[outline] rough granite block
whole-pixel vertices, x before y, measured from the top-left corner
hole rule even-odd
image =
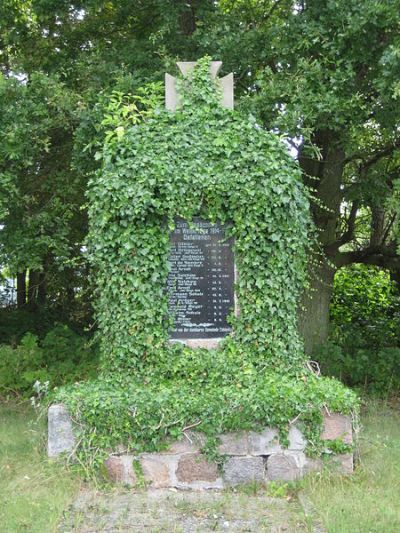
[[[293,481],[301,478],[303,474],[303,468],[306,464],[306,460],[305,455],[301,452],[284,452],[286,453],[274,454],[269,457],[267,461],[267,478],[272,481]]]
[[[75,444],[75,440],[72,429],[72,421],[64,405],[60,404],[54,404],[49,407],[48,412],[48,457],[55,457],[64,452],[71,452],[73,449]]]
[[[327,414],[329,413],[324,413],[324,428],[321,437],[324,440],[330,440],[341,439],[344,443],[348,444],[352,444],[353,440],[352,433],[352,422],[350,417],[348,416],[337,413]]]
[[[288,436],[289,442],[288,450],[295,451],[304,451],[305,448],[307,444],[307,442],[302,433],[296,426],[291,426],[289,432]]]
[[[171,478],[171,471],[175,469],[177,462],[177,456],[169,455],[151,454],[141,455],[140,461],[145,481],[149,484],[151,488],[161,488],[174,486]]]
[[[252,456],[242,457],[238,456],[236,457],[230,457],[224,464],[224,473],[223,477],[226,484],[229,485],[236,485],[255,481],[259,481],[261,482],[265,480],[265,467],[263,457],[250,457]]]
[[[110,481],[116,483],[120,483],[126,485],[132,486],[136,485],[137,481],[137,477],[133,466],[134,456],[128,455],[122,455],[120,456],[111,456],[106,460],[104,464],[107,470],[109,477]]]
[[[280,453],[282,449],[279,443],[279,434],[277,429],[267,428],[259,433],[253,432],[249,432],[249,453],[256,456],[263,455],[270,455],[274,453]]]
[[[330,462],[333,466],[339,473],[347,475],[348,474],[352,474],[354,469],[353,453],[346,453],[348,454],[333,455],[330,460]]]
[[[219,477],[219,474],[217,465],[206,460],[206,458],[199,453],[192,454],[186,454],[179,457],[178,466],[175,473],[178,483],[183,483],[190,484],[194,482],[205,482],[212,483],[217,481]]]
[[[223,434],[219,436],[221,443],[218,448],[219,454],[232,455],[247,455],[249,446],[248,443],[248,433],[243,431],[241,432],[235,432]]]
[[[322,459],[318,458],[310,458],[306,457],[306,462],[303,468],[303,473],[306,474],[310,472],[313,472],[322,471],[323,467],[323,463]]]

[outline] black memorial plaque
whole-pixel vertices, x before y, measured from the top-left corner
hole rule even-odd
[[[167,285],[169,296],[169,311],[174,317],[174,328],[170,333],[170,339],[192,339],[219,338],[225,336],[232,330],[227,321],[227,316],[234,308],[234,259],[231,238],[227,239],[225,233],[225,227],[220,223],[214,224],[200,218],[194,218],[191,228],[188,222],[182,219],[176,219],[175,229],[170,236],[171,249],[169,260],[170,271],[168,277]]]

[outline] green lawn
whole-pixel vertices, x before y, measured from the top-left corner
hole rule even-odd
[[[80,484],[79,479],[61,466],[47,460],[45,450],[45,421],[36,422],[36,417],[31,408],[8,403],[0,405],[0,532],[5,533],[50,533],[56,530],[56,525],[63,512],[78,491]]]
[[[360,440],[361,463],[352,477],[338,477],[328,473],[313,476],[302,482],[303,489],[315,507],[329,533],[378,533],[400,532],[400,411],[398,407],[390,407],[376,403],[371,405],[362,418],[363,428]],[[0,533],[20,533],[25,531],[31,533],[50,533],[56,530],[57,523],[79,490],[80,484],[78,477],[57,464],[46,459],[45,448],[45,421],[36,422],[34,413],[29,407],[3,403],[0,408]]]
[[[376,403],[371,403],[362,417],[362,431],[360,435],[360,463],[352,477],[336,477],[328,473],[308,478],[305,483],[306,493],[312,501],[329,533],[396,533],[400,532],[400,405],[390,407]]]

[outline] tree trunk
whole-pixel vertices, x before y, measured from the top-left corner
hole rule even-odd
[[[314,159],[300,154],[299,162],[302,169],[305,183],[312,188],[317,200],[311,205],[311,211],[318,233],[318,249],[322,251],[314,252],[313,263],[317,262],[317,266],[310,266],[310,286],[303,296],[299,316],[299,330],[304,340],[306,353],[310,354],[327,341],[329,332],[329,310],[333,287],[333,281],[336,268],[335,261],[340,245],[337,234],[337,222],[340,215],[340,206],[342,198],[341,185],[344,166],[344,153],[333,132],[327,131],[320,131],[315,134],[314,143],[320,148],[321,159]]]
[[[373,206],[371,210],[371,217],[370,240],[370,246],[377,246],[382,244],[383,239],[384,235],[385,223],[385,209],[381,207],[377,207]]]
[[[46,303],[46,297],[47,293],[46,288],[46,273],[42,271],[39,275],[38,293],[37,298],[38,303],[42,308]]]
[[[400,270],[391,270],[390,273],[390,280],[395,284],[395,288],[398,294],[400,294]]]
[[[327,263],[326,260],[321,260],[317,267],[314,267],[310,277],[310,287],[303,295],[301,302],[298,325],[300,333],[304,341],[305,352],[310,355],[326,342],[329,334],[329,311],[333,288],[333,282],[336,269]]]
[[[20,309],[24,308],[26,304],[26,270],[22,271],[17,273],[17,308]]]
[[[192,0],[188,2],[183,2],[183,9],[180,14],[179,21],[179,25],[181,30],[184,35],[188,37],[192,35],[196,29],[196,24],[195,9]]]
[[[37,309],[38,288],[39,286],[39,271],[29,270],[28,289],[28,300],[27,305],[28,309],[32,311]]]

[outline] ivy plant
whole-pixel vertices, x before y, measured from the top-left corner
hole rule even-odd
[[[82,384],[60,391],[58,396],[83,423],[86,438],[80,441],[87,450],[104,450],[122,442],[131,450],[158,449],[167,437],[176,438],[193,423],[211,437],[221,431],[274,425],[287,430],[289,421],[301,415],[308,431],[316,436],[321,422],[321,409],[324,404],[336,410],[349,411],[356,403],[354,395],[335,381],[317,379],[306,369],[306,359],[296,324],[299,298],[306,280],[307,247],[311,229],[308,195],[300,179],[300,173],[285,144],[274,134],[259,127],[255,120],[221,106],[218,85],[210,78],[208,57],[201,60],[189,76],[179,81],[180,105],[174,113],[156,108],[103,146],[103,168],[91,181],[88,192],[90,228],[88,245],[96,288],[95,302],[102,355],[102,374],[98,382]],[[232,333],[214,350],[194,349],[168,341],[172,320],[168,313],[166,282],[168,273],[169,237],[177,216],[191,222],[195,216],[229,223],[229,236],[233,236],[236,267],[239,274],[235,288],[240,310],[239,316],[231,315]]]
[[[126,372],[149,369],[165,356],[180,349],[169,345],[167,295],[165,289],[168,270],[169,238],[176,216],[191,221],[194,216],[231,222],[231,233],[235,241],[235,258],[239,275],[236,291],[240,307],[240,318],[232,319],[234,332],[221,349],[240,351],[240,358],[259,369],[269,366],[289,373],[298,371],[304,361],[304,353],[297,333],[296,322],[298,299],[305,277],[306,248],[310,226],[308,198],[300,179],[299,172],[287,149],[276,136],[258,127],[256,123],[220,106],[218,92],[210,79],[208,61],[202,61],[189,80],[181,82],[182,105],[175,113],[161,111],[122,134],[118,143],[106,144],[102,171],[90,185],[89,197],[91,229],[89,239],[97,289],[96,308],[105,366],[108,370]]]

